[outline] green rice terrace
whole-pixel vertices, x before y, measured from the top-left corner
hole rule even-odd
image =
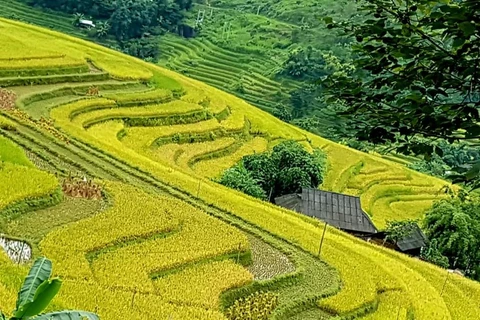
[[[269,0],[260,5],[242,0],[228,1],[217,0],[211,1],[194,1],[191,11],[187,12],[186,23],[191,26],[199,26],[196,37],[192,38],[181,37],[174,33],[167,33],[159,38],[160,53],[158,64],[233,94],[263,110],[273,113],[280,104],[292,109],[292,93],[311,83],[312,79],[289,74],[286,65],[291,60],[296,60],[294,52],[302,52],[312,47],[316,55],[309,60],[325,62],[321,56],[334,54],[340,57],[349,56],[345,46],[346,41],[328,30],[320,19],[326,15],[331,15],[343,19],[354,14],[355,6],[347,1],[339,1],[332,5],[329,1],[311,2],[299,4],[295,1],[285,0],[281,2]],[[62,32],[81,38],[94,40],[109,46],[116,45],[113,39],[100,39],[93,37],[72,25],[72,14],[47,12],[26,5],[18,0],[4,0],[0,5],[0,16],[7,18],[16,19]],[[316,129],[325,134],[335,121],[330,112],[320,109],[317,120],[321,124]]]
[[[63,309],[84,310],[98,314],[101,319],[379,319],[480,320],[480,284],[456,274],[449,275],[444,269],[375,244],[363,241],[333,227],[327,227],[320,256],[318,250],[324,227],[322,222],[254,198],[216,183],[215,179],[247,155],[269,150],[284,140],[296,140],[308,150],[320,148],[327,154],[327,174],[321,186],[324,190],[360,196],[363,208],[378,228],[385,228],[387,220],[420,219],[433,202],[446,196],[440,191],[448,182],[407,169],[401,164],[345,147],[286,123],[249,103],[269,107],[261,98],[279,90],[279,83],[265,76],[276,65],[265,60],[248,61],[254,70],[244,74],[245,92],[237,97],[210,85],[226,89],[226,79],[236,80],[243,55],[226,51],[206,40],[183,43],[166,36],[162,45],[171,48],[165,66],[178,71],[196,56],[203,62],[184,74],[137,59],[69,35],[12,20],[0,18],[0,217],[0,230],[5,240],[29,245],[9,256],[0,251],[0,310],[8,315],[14,309],[18,291],[33,259],[44,255],[53,262],[53,275],[62,278],[63,288],[45,311]],[[52,23],[62,29],[61,20],[52,17]],[[281,88],[296,87],[294,82],[284,82]]]

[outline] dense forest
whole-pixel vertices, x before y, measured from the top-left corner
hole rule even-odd
[[[110,35],[117,40],[122,50],[132,55],[142,58],[148,58],[157,59],[159,54],[158,41],[154,36],[163,34],[168,31],[176,31],[182,24],[186,11],[192,8],[192,0],[176,0],[172,1],[164,0],[134,0],[87,0],[83,1],[69,0],[25,0],[29,5],[75,14],[77,24],[82,19],[90,18],[99,21],[95,29],[91,30],[91,36],[98,38],[104,38]]]

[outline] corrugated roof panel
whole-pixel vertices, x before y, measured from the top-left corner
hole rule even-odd
[[[417,224],[416,226],[412,232],[412,234],[405,238],[398,241],[397,244],[398,248],[402,251],[406,251],[414,249],[418,249],[425,246],[426,244],[427,239],[426,237],[418,226]]]
[[[347,230],[368,233],[374,233],[378,232],[368,215],[361,209],[360,198],[352,196],[324,191],[310,188],[303,188],[301,195],[286,195],[275,199],[276,204],[291,209],[296,208],[298,212],[302,212],[306,215],[320,219],[335,227]]]

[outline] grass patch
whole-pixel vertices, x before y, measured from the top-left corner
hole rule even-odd
[[[0,162],[8,162],[33,168],[33,164],[28,158],[25,153],[20,147],[10,140],[2,136],[0,131]],[[10,121],[10,123],[14,123]],[[0,169],[1,171],[1,166]]]

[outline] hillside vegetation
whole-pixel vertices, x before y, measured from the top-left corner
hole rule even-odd
[[[329,166],[322,189],[360,195],[365,209],[380,228],[389,220],[420,217],[433,201],[442,197],[440,190],[446,182],[411,171],[398,164],[342,146],[285,123],[241,99],[183,75],[70,36],[6,19],[0,19],[0,85],[17,98],[15,108],[0,109],[2,120],[10,126],[0,126],[0,134],[14,148],[22,147],[41,170],[20,166],[52,178],[31,190],[22,188],[27,178],[8,176],[9,168],[20,165],[4,162],[0,175],[7,173],[6,180],[17,187],[0,192],[5,207],[23,199],[26,204],[21,213],[42,208],[28,199],[45,199],[57,186],[48,170],[63,178],[71,172],[94,178],[103,188],[108,204],[78,219],[67,219],[40,237],[39,251],[53,261],[55,274],[65,279],[55,306],[96,312],[104,319],[227,319],[223,310],[235,305],[235,300],[258,291],[270,291],[278,298],[271,319],[327,319],[339,316],[373,319],[455,319],[480,319],[480,284],[456,275],[450,275],[443,269],[352,237],[331,227],[327,230],[320,257],[316,257],[324,224],[221,186],[207,178],[216,176],[247,154],[266,150],[286,139],[297,140],[309,148],[322,148],[326,153]],[[0,255],[0,310],[13,310],[19,279],[27,272]],[[4,230],[12,230],[19,216],[8,216],[2,209],[0,201],[0,215],[6,217]],[[285,263],[267,264],[268,258],[292,262],[294,269],[280,270]],[[47,214],[41,224],[57,223],[57,217]],[[273,268],[266,279],[261,277],[258,269]],[[17,229],[16,237],[28,237]]]
[[[201,1],[193,1],[193,7],[185,13],[185,23],[193,27],[196,33],[195,38],[187,38],[180,36],[172,29],[166,29],[167,33],[157,36],[156,41],[160,46],[158,64],[231,93],[262,109],[286,119],[294,118],[295,122],[303,127],[336,138],[334,128],[338,128],[339,120],[329,108],[316,102],[314,91],[309,84],[318,77],[342,68],[349,58],[348,40],[327,29],[322,19],[327,16],[331,16],[340,21],[355,14],[355,5],[349,1],[308,1],[300,3],[289,0],[263,2],[260,6],[254,3],[241,0],[231,1]],[[27,5],[19,0],[5,0],[0,6],[0,16],[19,20],[46,27],[78,37],[87,38],[117,48],[123,47],[115,43],[115,37],[100,38],[92,36],[92,32],[83,31],[73,26],[74,16],[59,12],[44,11]],[[198,24],[199,17],[202,22]]]

